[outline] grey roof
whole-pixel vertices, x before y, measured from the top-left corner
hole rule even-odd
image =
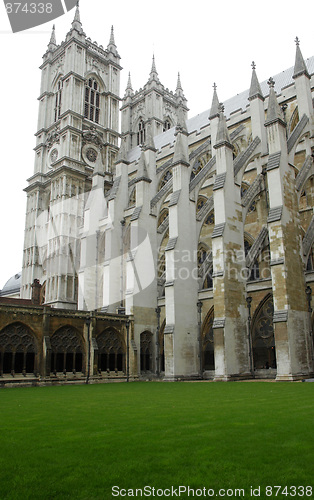
[[[20,272],[11,277],[5,284],[2,290],[0,290],[0,296],[3,296],[19,292],[21,287],[21,276],[22,276],[21,272]]]
[[[224,113],[227,119],[229,118],[231,114],[239,110],[245,110],[249,103],[249,89],[244,91],[223,102],[224,108]],[[293,66],[273,76],[275,83],[274,89],[277,94],[280,94],[282,89],[294,83],[293,76],[294,72],[294,68]],[[193,132],[198,131],[209,124],[210,109],[207,110],[187,120],[186,125],[189,134]],[[168,144],[174,143],[175,139],[175,127],[153,138],[154,139],[155,147],[159,150]],[[139,146],[128,152],[128,162],[134,162],[139,158],[141,150]],[[305,60],[308,71],[310,75],[314,74],[314,56]],[[264,97],[269,96],[269,88],[266,80],[260,83],[261,89]]]

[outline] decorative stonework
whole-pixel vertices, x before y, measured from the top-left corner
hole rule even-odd
[[[98,153],[95,149],[91,148],[88,148],[86,152],[86,156],[89,161],[93,163],[95,163],[97,159],[98,155]]]
[[[60,142],[60,135],[59,126],[57,125],[52,131],[48,133],[46,141],[46,146],[48,149],[48,151],[52,148],[53,144],[57,143],[58,145]]]
[[[91,144],[95,144],[101,150],[104,144],[101,134],[99,133],[94,125],[92,125],[89,130],[83,132],[83,145],[91,143]]]
[[[50,159],[51,163],[53,163],[57,161],[59,154],[57,149],[55,148],[51,151],[50,155]]]

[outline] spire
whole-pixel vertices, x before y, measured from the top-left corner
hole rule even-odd
[[[154,80],[158,82],[159,81],[158,74],[156,68],[155,60],[155,56],[153,54],[152,65],[152,66],[150,74],[149,81],[150,81]]]
[[[175,94],[178,96],[184,97],[183,89],[182,86],[180,77],[180,73],[178,72],[177,86],[176,87]]]
[[[72,28],[77,30],[78,32],[82,32],[82,24],[80,19],[79,2],[80,1],[77,1],[75,15],[74,19],[72,23]]]
[[[119,57],[117,50],[117,47],[115,43],[114,31],[114,27],[112,25],[111,27],[111,31],[110,36],[109,43],[107,47],[107,50],[116,56]]]
[[[230,139],[226,123],[226,119],[224,113],[224,107],[222,103],[220,103],[219,106],[219,119],[218,128],[217,132],[216,143],[214,146],[216,149],[222,146],[226,146],[230,148],[231,149],[233,149]]]
[[[112,45],[116,46],[115,42],[114,33],[114,28],[112,24],[111,28],[111,32],[110,36],[109,45]]]
[[[249,101],[250,101],[258,97],[259,98],[264,101],[264,99],[260,84],[257,77],[256,70],[256,66],[254,61],[253,61],[251,67],[252,65],[252,73],[251,84],[249,94]]]
[[[309,78],[309,74],[299,46],[300,42],[299,38],[297,36],[295,40],[296,46],[296,53],[294,71],[293,77],[294,79],[303,74]]]
[[[131,76],[129,71],[128,78],[127,86],[125,92],[125,97],[128,96],[134,95],[133,94],[133,90],[131,80]]]
[[[269,125],[276,122],[280,122],[282,125],[286,126],[282,112],[282,111],[277,100],[276,94],[274,89],[275,83],[275,82],[272,77],[268,80],[267,84],[268,84],[270,89],[268,105],[267,116],[265,123],[265,126]]]
[[[56,42],[55,29],[55,25],[53,25],[50,41],[48,45],[48,50],[52,50],[51,51],[55,50],[56,46],[57,46]]]
[[[217,87],[215,82],[213,85],[214,90],[211,108],[210,111],[209,119],[212,119],[219,116],[219,101],[217,93]]]
[[[178,76],[177,83],[176,92],[182,90],[180,91],[184,90],[182,88],[180,77],[180,72],[178,72]]]

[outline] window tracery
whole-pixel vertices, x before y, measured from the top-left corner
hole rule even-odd
[[[85,96],[84,113],[84,117],[96,123],[99,123],[100,107],[100,97],[99,86],[95,78],[89,78],[85,85]]]
[[[4,328],[0,334],[0,373],[1,377],[5,373],[14,375],[21,372],[24,376],[27,373],[34,373],[35,369],[35,355],[38,351],[37,342],[27,327],[20,323],[15,323]]]
[[[61,114],[62,97],[63,81],[60,79],[57,85],[57,90],[55,94],[55,101],[54,116],[54,120],[55,122],[60,118]]]
[[[146,135],[145,124],[143,120],[140,120],[138,125],[137,140],[137,145],[141,145],[145,143],[146,139]]]
[[[203,339],[202,344],[202,363],[203,371],[211,370],[215,370],[214,344],[214,335],[213,328],[214,316],[214,312],[213,308],[209,311],[205,327],[202,338]]]
[[[171,127],[171,123],[169,119],[167,119],[164,121],[163,128],[163,132],[164,132],[170,129]]]
[[[160,191],[163,187],[163,186],[167,184],[167,183],[172,177],[172,172],[171,170],[167,170],[167,171],[163,176],[159,184],[158,191]]]
[[[107,329],[100,334],[97,338],[98,352],[98,370],[100,373],[103,371],[108,373],[112,371],[116,372],[123,371],[124,367],[124,353],[125,355],[123,344],[121,339],[115,330],[111,329]]]
[[[152,371],[152,367],[153,347],[153,334],[150,332],[146,331],[146,332],[141,333],[140,341],[141,359],[141,372],[143,372]]]
[[[261,304],[258,311],[254,322],[252,326],[252,339],[253,353],[254,367],[257,369],[261,369],[276,368],[276,361],[275,342],[273,324],[273,315],[274,311],[273,298],[270,294]]]
[[[53,334],[50,340],[51,346],[51,370],[53,373],[62,372],[65,374],[68,372],[82,372],[83,350],[82,343],[78,333],[72,326],[63,326],[58,331]]]

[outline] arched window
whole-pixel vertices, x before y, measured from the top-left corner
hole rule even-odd
[[[141,360],[141,364],[140,368],[141,372],[153,371],[152,370],[153,347],[153,334],[150,332],[146,331],[146,332],[141,333],[140,340]]]
[[[85,85],[85,101],[84,116],[88,119],[97,123],[99,123],[100,107],[100,98],[99,87],[97,81],[93,78],[89,78]]]
[[[57,86],[57,90],[55,96],[55,101],[54,116],[54,120],[55,122],[60,118],[61,114],[62,94],[63,81],[61,80],[60,79]]]
[[[201,243],[198,247],[197,257],[198,263],[198,274],[201,281],[200,286],[201,284],[201,289],[213,288],[212,272],[213,272],[212,254],[209,250],[205,245]]]
[[[115,330],[111,329],[107,329],[100,334],[97,338],[98,352],[98,373],[104,372],[108,373],[112,371],[118,372],[124,370],[124,362],[125,354],[121,338]]]
[[[157,227],[159,228],[161,225],[165,220],[168,216],[169,213],[167,208],[166,208],[162,210],[158,219]]]
[[[69,371],[74,373],[82,371],[83,351],[82,342],[78,333],[75,329],[69,326],[65,326],[60,328],[51,338],[51,371],[54,373],[61,372],[65,374]]]
[[[134,187],[131,191],[129,198],[128,207],[132,207],[136,205],[136,188]]]
[[[271,295],[268,295],[260,304],[255,315],[252,326],[252,342],[254,366],[255,369],[263,369],[276,368],[276,359],[275,342],[273,324],[273,314],[274,310],[273,303],[273,299]]]
[[[213,324],[214,318],[214,311],[213,306],[208,313],[206,318],[204,324],[202,335],[202,363],[203,371],[211,370],[215,370],[214,344]]]
[[[163,132],[164,132],[170,129],[171,128],[171,124],[169,119],[167,119],[164,121],[163,128]]]
[[[160,328],[159,335],[159,372],[164,372],[165,370],[165,358],[164,339],[164,331],[166,323],[166,320],[164,319]]]
[[[172,178],[172,171],[170,170],[168,170],[163,176],[159,184],[158,191],[160,191],[165,184]]]
[[[206,202],[208,198],[205,198],[207,197],[201,195],[201,196],[198,197],[197,204],[197,213],[199,212]]]
[[[137,145],[140,145],[145,143],[146,137],[145,128],[145,124],[143,120],[140,120],[138,125],[137,140]]]
[[[0,334],[0,375],[7,374],[15,375],[15,374],[20,373],[24,375],[35,372],[35,356],[38,351],[37,342],[27,327],[19,323],[15,323],[4,328]]]

